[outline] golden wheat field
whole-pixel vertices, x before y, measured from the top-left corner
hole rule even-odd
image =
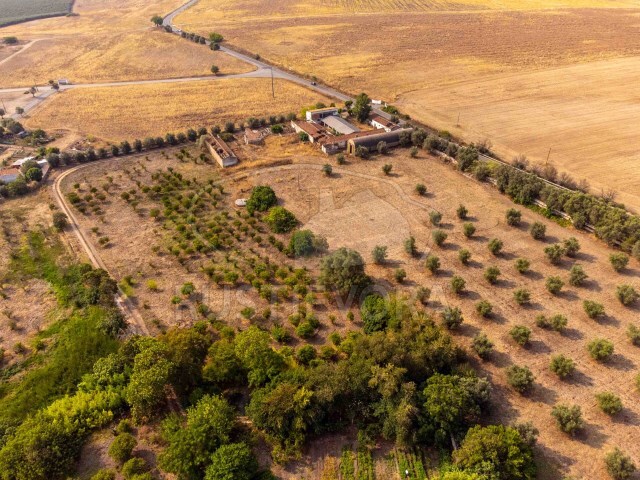
[[[497,151],[509,158],[516,153],[527,154],[532,161],[544,162],[551,146],[551,163],[577,179],[586,178],[596,193],[605,188],[619,191],[618,199],[640,212],[640,138],[632,133],[638,122],[637,58],[640,54],[640,9],[599,7],[638,7],[637,2],[555,2],[475,1],[459,2],[395,1],[326,1],[316,5],[298,0],[215,0],[203,0],[176,18],[179,26],[202,33],[217,29],[232,43],[291,69],[314,76],[349,93],[368,92],[372,97],[398,103],[413,117],[438,128],[453,130],[467,140],[489,137]],[[461,128],[455,128],[459,112]]]
[[[36,21],[0,29],[0,36],[14,35],[23,40],[39,40],[0,67],[0,87],[11,87],[45,83],[51,79],[67,78],[76,83],[128,80],[139,80],[204,75],[209,74],[212,64],[217,65],[222,73],[240,73],[250,71],[252,67],[219,52],[214,52],[201,45],[194,44],[151,26],[149,19],[154,13],[166,13],[182,3],[165,1],[157,2],[131,0],[127,1],[111,0],[104,2],[81,0],[75,5],[79,16],[58,18]]]
[[[77,88],[60,93],[33,112],[26,124],[31,127],[46,126],[48,130],[70,130],[82,134],[113,141],[159,135],[192,127],[222,125],[227,121],[243,121],[252,116],[261,117],[299,111],[301,106],[330,100],[318,94],[283,80],[275,80],[275,100],[272,96],[270,79],[217,79],[219,80],[169,84],[155,84],[98,88]]]

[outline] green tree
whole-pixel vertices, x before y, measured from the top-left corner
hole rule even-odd
[[[485,359],[489,357],[493,349],[494,343],[483,333],[479,333],[473,337],[472,348],[481,359]]]
[[[609,257],[609,259],[613,269],[617,272],[624,270],[628,264],[630,258],[626,254],[622,253],[612,253]]]
[[[33,167],[26,171],[25,176],[26,180],[29,181],[33,181],[37,182],[41,181],[43,176],[42,171],[41,169],[37,167]]]
[[[154,15],[151,17],[151,21],[154,25],[159,26],[161,26],[163,23],[163,17],[162,17],[158,15]]]
[[[494,266],[490,266],[492,267],[489,267],[485,270],[484,275],[485,279],[491,284],[496,284],[501,273],[498,267]]]
[[[464,265],[468,265],[472,255],[470,251],[467,249],[462,248],[458,252],[458,258],[460,262]]]
[[[357,251],[343,247],[328,255],[321,260],[321,272],[319,282],[328,289],[334,290],[343,296],[349,293],[354,289],[359,291],[370,284],[370,279],[366,274],[364,270],[364,261]]]
[[[435,275],[440,267],[440,261],[438,257],[434,255],[429,255],[425,261],[425,266],[431,273],[431,274]]]
[[[613,451],[609,452],[605,457],[605,463],[608,474],[615,480],[626,480],[630,478],[636,470],[636,466],[630,457],[616,447]]]
[[[578,240],[574,237],[570,237],[569,239],[564,240],[563,244],[563,248],[566,255],[570,257],[575,257],[580,249],[580,245]]]
[[[513,226],[519,226],[521,222],[521,213],[518,209],[511,208],[507,210],[506,215],[506,220],[508,225]]]
[[[588,276],[581,265],[576,264],[571,267],[569,274],[569,284],[576,287],[582,286],[586,280],[587,280]]]
[[[564,432],[573,435],[584,427],[584,422],[582,418],[581,408],[577,405],[572,406],[561,404],[556,404],[552,410],[552,416],[555,418],[559,428]]]
[[[110,457],[120,464],[122,464],[130,458],[133,450],[137,444],[136,439],[129,433],[120,433],[111,444],[108,452]]]
[[[494,238],[489,241],[488,246],[489,251],[494,255],[499,255],[503,247],[503,242],[496,238]]]
[[[57,211],[53,215],[53,224],[54,228],[58,231],[62,231],[67,227],[68,223],[68,219],[67,215],[62,212]]]
[[[531,330],[527,327],[523,325],[516,325],[510,329],[510,335],[518,344],[522,346],[526,346],[529,342],[531,334]]]
[[[211,458],[211,462],[206,471],[205,480],[252,480],[258,469],[258,463],[250,448],[244,443],[234,443],[221,446],[215,451]]]
[[[551,356],[550,366],[550,370],[563,380],[565,378],[574,372],[575,368],[575,364],[573,360],[569,358],[562,354]]]
[[[385,330],[391,317],[387,307],[387,303],[383,297],[379,295],[368,295],[362,303],[360,310],[363,324],[363,329],[365,333],[370,334],[377,331]]]
[[[252,215],[255,211],[262,212],[268,211],[268,210],[277,204],[277,199],[275,193],[271,187],[259,185],[253,188],[250,197],[247,201],[246,207],[248,212]]]
[[[333,172],[332,166],[329,164],[324,164],[322,168],[322,170],[325,175],[325,176],[330,177],[332,174],[332,170]]]
[[[462,324],[464,320],[462,315],[462,311],[457,307],[446,307],[441,313],[442,324],[449,330],[454,330],[458,328]]]
[[[328,246],[324,237],[318,236],[309,230],[298,230],[293,233],[290,239],[289,246],[290,252],[296,257],[304,257],[309,256],[315,253],[326,251]]]
[[[530,267],[530,261],[524,258],[517,258],[514,264],[516,269],[519,273],[524,274],[528,272]]]
[[[547,290],[554,295],[559,294],[564,285],[564,283],[560,277],[555,276],[551,276],[546,279],[545,285]]]
[[[359,122],[364,123],[367,121],[371,110],[370,98],[364,93],[362,93],[356,96],[354,104],[352,108],[352,113],[355,115]]]
[[[532,480],[536,478],[536,466],[531,447],[522,438],[516,429],[499,425],[491,425],[486,427],[478,426],[471,428],[467,433],[460,448],[453,453],[454,463],[468,472],[477,473],[482,478],[488,478],[498,480]]]
[[[385,263],[387,256],[387,247],[385,246],[380,245],[376,245],[373,250],[372,252],[372,256],[374,263],[380,265]]]
[[[252,326],[237,335],[235,341],[235,353],[240,360],[244,369],[248,372],[247,377],[251,386],[261,386],[277,376],[284,369],[284,361],[281,355],[274,351],[270,345],[270,337],[268,333],[261,330],[255,326]]]
[[[461,294],[465,288],[466,284],[465,280],[461,277],[457,275],[454,275],[451,279],[450,283],[451,289],[454,293],[459,294]]]
[[[463,224],[463,234],[464,234],[466,238],[471,238],[475,232],[476,228],[473,223],[468,222]]]
[[[630,285],[624,285],[617,286],[616,292],[616,296],[620,302],[625,306],[629,306],[636,302],[640,297],[636,290]]]
[[[278,233],[286,233],[292,230],[297,225],[298,221],[293,213],[281,206],[276,206],[271,208],[265,217],[265,221],[270,227],[273,232]]]
[[[483,317],[486,318],[490,317],[492,313],[492,309],[493,309],[492,305],[489,301],[485,300],[482,300],[476,304],[476,312]]]
[[[534,222],[531,226],[529,230],[530,233],[533,238],[537,240],[544,240],[546,236],[546,226],[543,224],[539,222]]]
[[[596,394],[596,400],[600,409],[607,414],[611,416],[615,415],[621,411],[623,406],[620,398],[616,395],[610,392],[603,392]]]
[[[595,301],[585,300],[583,303],[583,308],[585,312],[589,318],[594,319],[601,317],[605,315],[605,310],[603,305]]]
[[[596,361],[603,362],[609,359],[613,355],[614,351],[614,347],[613,343],[605,339],[598,339],[598,338],[591,341],[587,346],[589,352],[591,357]]]
[[[432,238],[435,244],[440,247],[442,246],[448,237],[448,236],[443,230],[437,229],[432,231]]]
[[[530,389],[535,379],[534,375],[527,366],[512,365],[511,367],[507,368],[507,382],[517,391],[522,394]]]
[[[213,32],[209,34],[209,39],[211,43],[221,43],[224,39],[223,35],[220,34],[215,32]]]

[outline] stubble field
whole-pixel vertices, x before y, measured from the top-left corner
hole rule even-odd
[[[637,5],[630,2],[323,2],[319,7],[295,0],[268,2],[249,0],[243,2],[203,0],[175,20],[184,29],[206,33],[215,27],[232,43],[291,69],[314,76],[353,94],[364,90],[373,97],[396,103],[417,119],[460,134],[469,141],[489,138],[498,151],[509,159],[514,152],[528,155],[531,160],[544,163],[550,146],[557,152],[549,162],[577,179],[586,177],[595,192],[612,189],[619,192],[619,200],[640,212],[639,137],[627,133],[640,119],[635,86],[638,82],[637,56],[640,52]]]
[[[148,136],[164,136],[167,132],[182,131],[189,127],[211,126],[217,124],[223,126],[226,121],[244,121],[250,117],[267,117],[271,115],[299,112],[301,106],[331,101],[321,95],[286,81],[275,80],[275,100],[272,96],[271,79],[263,78],[227,79],[181,83],[73,89],[58,94],[49,101],[33,111],[26,124],[31,127],[39,126],[48,130],[68,130],[106,140],[117,141]]]
[[[120,193],[135,187],[136,179],[146,186],[156,171],[172,167],[189,178],[194,175],[202,182],[215,177],[225,185],[225,204],[246,195],[251,186],[271,184],[284,206],[296,214],[303,226],[327,237],[330,250],[345,246],[357,249],[367,261],[367,271],[381,285],[396,288],[402,294],[411,295],[420,285],[433,289],[428,310],[437,316],[443,305],[460,306],[466,322],[454,335],[461,344],[469,346],[474,335],[484,331],[496,346],[489,361],[475,363],[494,383],[496,408],[490,422],[532,421],[541,432],[537,451],[544,464],[540,478],[551,480],[570,474],[579,479],[604,478],[603,454],[618,445],[639,461],[640,453],[635,439],[640,417],[634,378],[638,371],[638,349],[626,339],[626,327],[637,320],[638,308],[623,308],[615,298],[615,287],[622,283],[639,284],[640,268],[636,262],[619,275],[607,264],[610,251],[592,237],[561,227],[525,209],[521,228],[508,227],[503,214],[513,204],[489,187],[461,177],[459,173],[429,156],[411,160],[405,151],[369,161],[354,160],[327,179],[320,170],[326,160],[304,145],[292,149],[291,164],[240,171],[232,170],[220,177],[210,165],[195,165],[154,154],[150,160],[121,161],[88,168],[67,181],[66,190],[71,191],[73,181],[80,182],[81,194],[112,176],[113,188],[104,207],[106,224],[90,215],[81,219],[88,236],[109,235],[110,243],[102,255],[118,280],[129,274],[134,280],[137,303],[148,318],[159,317],[166,323],[192,322],[188,315],[174,313],[169,300],[182,282],[193,281],[204,295],[203,301],[235,326],[247,325],[247,320],[235,312],[248,305],[260,312],[267,304],[247,287],[232,294],[211,284],[192,258],[181,264],[171,256],[155,254],[154,245],[166,245],[167,238],[160,223],[147,217],[152,205],[142,201],[133,208],[120,199]],[[575,439],[560,432],[551,416],[551,408],[558,403],[580,404],[587,427]],[[312,343],[320,346],[334,329],[342,332],[354,328],[346,319],[346,310],[322,303],[317,311],[322,325]],[[283,478],[320,478],[319,465],[335,464],[321,455],[327,448],[321,441],[312,446],[313,460],[291,464],[279,472]],[[543,247],[575,235],[583,246],[578,256],[553,267],[544,257]],[[552,295],[545,290],[545,278],[556,274],[565,280],[572,264],[582,264],[590,278],[583,288],[565,286],[560,295]],[[505,368],[513,364],[530,366],[536,378],[532,391],[523,397],[507,385]],[[589,357],[586,344],[597,336],[613,341],[616,352],[608,363],[597,363]],[[550,357],[561,352],[576,361],[576,372],[564,382],[549,371]],[[619,395],[625,408],[612,418],[598,410],[594,395],[607,390]],[[569,324],[563,334],[541,329],[534,324],[536,315],[566,314]],[[438,210],[444,215],[442,229],[449,235],[443,248],[432,246],[429,211]],[[454,211],[461,202],[468,208],[477,231],[473,239],[466,239]],[[600,321],[589,320],[581,307],[585,298],[603,303],[608,315]],[[513,325],[526,325],[533,331],[529,347],[522,348],[508,334]],[[388,266],[374,266],[369,258],[372,247],[380,243],[389,246]],[[536,220],[547,226],[547,239],[543,242],[533,240],[525,228]],[[519,307],[513,299],[513,290],[524,287],[533,293],[530,307]],[[483,298],[492,301],[495,315],[483,320],[475,311],[475,304]],[[453,295],[448,285],[453,275],[460,275],[468,282],[464,295]],[[411,259],[403,251],[402,241],[410,234],[416,237],[419,256]],[[429,253],[439,256],[442,268],[433,276],[424,268],[424,257]],[[283,321],[292,307],[286,302],[272,308],[272,322]],[[497,266],[502,273],[498,284],[490,285],[482,274],[488,266]],[[521,276],[512,265],[518,256],[531,260],[531,272]],[[491,237],[504,240],[504,253],[494,257],[486,246]],[[456,258],[461,247],[472,251],[472,261],[465,267]],[[394,268],[405,268],[408,279],[400,286],[393,279]],[[417,182],[426,184],[430,195],[421,198],[412,192]],[[318,268],[317,258],[300,262],[315,276]],[[150,292],[144,285],[150,279],[161,279],[158,292]],[[382,162],[393,164],[393,175],[385,176],[381,171]],[[134,259],[122,260],[124,252],[136,252]],[[294,336],[294,344],[299,342],[288,322],[282,323]],[[283,264],[289,260],[267,253]],[[253,252],[251,241],[241,248]],[[257,157],[268,161],[267,151]],[[329,312],[338,317],[329,323]],[[89,233],[95,225],[101,233]]]

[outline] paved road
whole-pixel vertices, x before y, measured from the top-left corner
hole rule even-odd
[[[69,204],[67,204],[66,199],[61,189],[61,182],[68,176],[82,169],[87,168],[95,164],[95,162],[82,165],[70,169],[64,172],[55,179],[53,186],[53,191],[57,202],[60,208],[67,216],[69,220],[70,228],[76,236],[91,262],[94,267],[109,271],[99,254],[97,249],[85,236],[80,227],[74,212]],[[140,334],[149,335],[150,333],[144,320],[136,308],[120,289],[116,297],[116,302],[129,322],[131,330],[134,334]]]

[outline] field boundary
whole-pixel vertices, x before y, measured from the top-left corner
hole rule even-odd
[[[0,23],[0,28],[2,28],[20,24],[25,23],[32,21],[45,19],[66,16],[73,13],[73,9],[75,5],[75,0],[71,0],[71,1],[66,11],[57,13],[46,14],[30,16],[30,17],[20,20],[16,20],[5,23]]]

